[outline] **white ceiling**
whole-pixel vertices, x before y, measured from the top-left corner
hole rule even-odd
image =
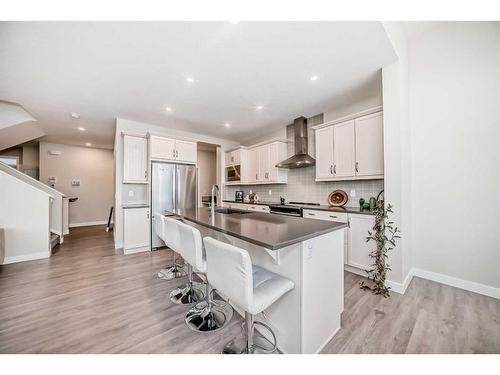
[[[78,144],[90,142],[97,147],[112,147],[116,116],[241,141],[254,137],[259,133],[291,122],[293,118],[302,115],[308,116],[380,93],[380,68],[396,58],[380,22],[242,22],[237,24],[221,22],[1,22],[0,27],[0,99],[20,103],[39,120],[50,141]],[[80,113],[80,119],[71,119],[70,112]],[[194,77],[195,83],[186,82],[186,77]],[[78,126],[86,127],[87,131],[79,133]],[[261,112],[254,109],[258,104],[264,107]],[[311,81],[311,75],[317,75],[319,80]],[[227,122],[231,123],[230,129],[223,126]],[[164,110],[168,105],[172,112]]]

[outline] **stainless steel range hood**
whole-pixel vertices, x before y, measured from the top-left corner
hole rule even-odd
[[[300,117],[294,120],[294,140],[295,154],[291,157],[275,165],[280,168],[285,168],[290,169],[306,167],[313,166],[316,164],[315,159],[308,155],[308,143],[307,120],[305,117]]]

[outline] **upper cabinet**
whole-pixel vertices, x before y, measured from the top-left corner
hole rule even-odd
[[[381,112],[356,119],[355,123],[356,137],[356,163],[355,167],[357,176],[383,176],[384,172],[384,158],[383,135],[383,117]]]
[[[197,146],[196,142],[185,141],[155,136],[150,136],[150,153],[151,159],[181,162],[192,164],[196,164],[197,158]]]
[[[288,174],[287,170],[278,168],[274,165],[287,158],[287,147],[286,142],[280,141],[275,141],[269,143],[240,149],[226,153],[225,161],[227,166],[240,165],[240,169],[242,178],[238,184],[244,184],[248,185],[253,184],[282,183],[286,183]]]
[[[123,142],[124,161],[123,164],[123,183],[147,183],[148,179],[148,174],[147,139],[143,137],[124,135]]]
[[[381,111],[346,121],[325,126],[320,126],[315,129],[316,161],[316,181],[339,180],[372,179],[383,178],[384,173],[383,150],[383,116]]]

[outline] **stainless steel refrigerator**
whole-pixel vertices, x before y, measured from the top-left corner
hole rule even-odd
[[[151,218],[154,219],[156,212],[163,214],[167,211],[174,209],[193,208],[197,208],[197,173],[196,166],[192,165],[179,164],[159,162],[152,162],[151,174]],[[151,224],[151,249],[165,246],[164,242],[156,235],[154,221]]]

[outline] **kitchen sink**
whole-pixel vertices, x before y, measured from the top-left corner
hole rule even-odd
[[[213,210],[217,213],[226,214],[240,214],[251,213],[248,211],[240,210],[236,209],[226,208],[220,208]]]

